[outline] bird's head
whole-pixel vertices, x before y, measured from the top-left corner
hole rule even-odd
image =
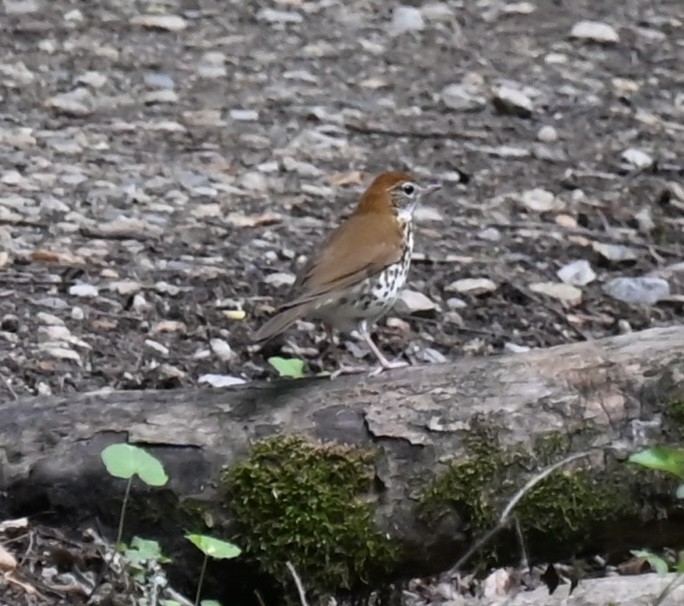
[[[357,213],[368,213],[389,212],[396,215],[399,219],[410,220],[417,205],[423,198],[442,187],[440,182],[425,182],[417,180],[407,173],[396,171],[382,173],[372,182],[362,197],[357,208]]]

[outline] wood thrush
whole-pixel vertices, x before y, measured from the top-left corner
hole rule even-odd
[[[384,370],[406,366],[403,361],[390,362],[374,344],[368,328],[392,307],[407,278],[414,242],[412,219],[415,208],[422,198],[440,188],[440,183],[419,183],[408,174],[401,172],[386,172],[376,178],[362,196],[354,212],[327,237],[316,254],[311,256],[294,283],[286,302],[279,307],[276,315],[266,322],[255,334],[255,341],[265,341],[281,333],[298,320],[305,317],[321,320],[330,327],[343,331],[358,330],[381,365],[372,374],[376,374]],[[359,370],[343,368],[333,375]]]

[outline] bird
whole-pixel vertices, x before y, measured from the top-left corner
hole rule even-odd
[[[322,243],[298,274],[285,301],[276,309],[276,314],[258,329],[253,340],[262,343],[282,333],[297,321],[304,318],[322,321],[328,329],[336,329],[343,332],[358,331],[380,364],[370,375],[377,375],[383,371],[408,366],[404,361],[389,361],[372,340],[370,327],[391,309],[406,281],[414,245],[413,214],[419,202],[443,186],[439,181],[420,181],[403,171],[387,171],[376,177],[362,195],[355,209]],[[333,376],[361,371],[363,369],[342,366]]]

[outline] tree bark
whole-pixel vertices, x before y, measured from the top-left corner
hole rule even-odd
[[[247,458],[253,442],[281,434],[300,434],[312,439],[380,450],[374,466],[376,522],[411,550],[406,562],[430,571],[448,566],[471,539],[462,512],[457,506],[428,521],[416,514],[426,487],[450,470],[450,464],[473,458],[473,437],[486,440],[485,446],[506,451],[523,448],[533,458],[514,473],[514,490],[521,486],[543,466],[576,451],[595,449],[594,454],[574,466],[598,472],[624,467],[624,454],[666,439],[684,395],[684,327],[671,327],[512,355],[473,359],[390,372],[375,378],[363,376],[275,381],[222,390],[114,391],[8,401],[0,404],[0,498],[0,517],[46,507],[83,517],[103,513],[116,519],[121,486],[106,475],[99,454],[107,444],[124,441],[142,446],[163,461],[171,479],[169,488],[178,499],[190,496],[212,502],[221,470]],[[643,535],[629,535],[631,513],[619,511],[614,524],[621,525],[621,540],[627,544],[647,538],[654,528],[643,526]],[[562,446],[542,457],[536,449],[546,436]],[[500,513],[511,493],[490,493],[493,508]],[[660,536],[675,540],[674,530],[660,522]],[[609,531],[593,535],[593,540],[618,541]],[[452,495],[454,502],[467,497]]]

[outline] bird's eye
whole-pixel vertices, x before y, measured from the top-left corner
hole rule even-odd
[[[415,192],[415,188],[414,184],[410,183],[406,183],[402,185],[402,192],[408,196],[412,196]]]

